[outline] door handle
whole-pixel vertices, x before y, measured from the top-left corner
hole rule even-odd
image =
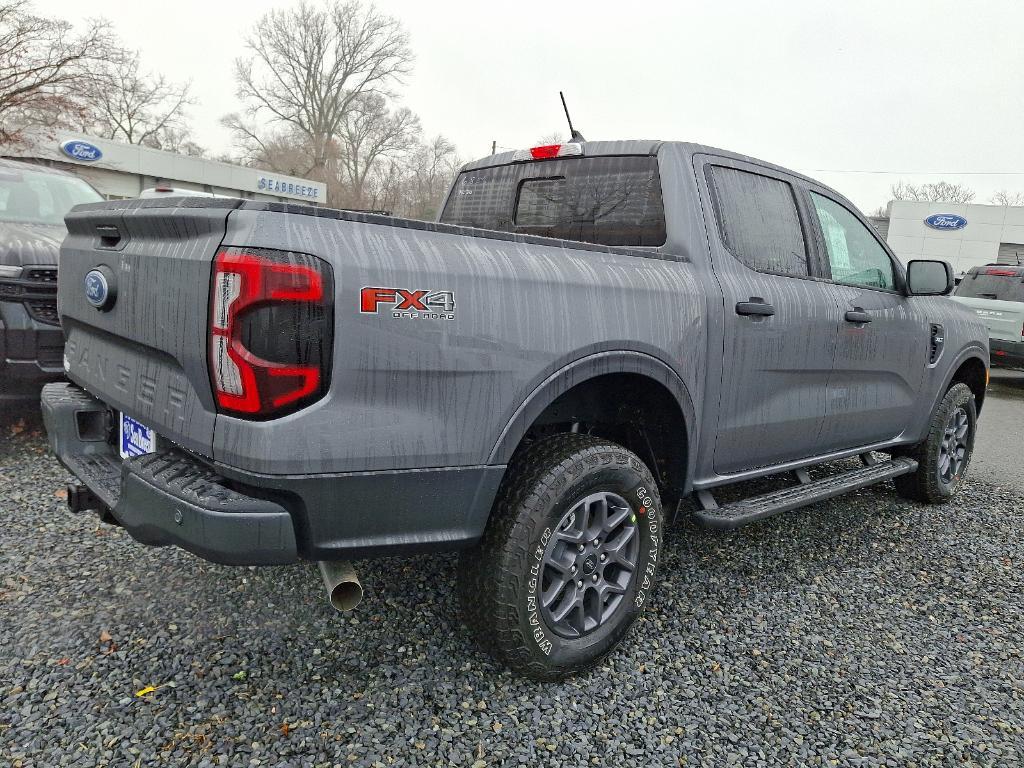
[[[863,324],[870,323],[872,320],[871,316],[860,307],[855,307],[851,310],[848,310],[845,314],[845,321],[858,324]]]
[[[751,297],[749,301],[745,302],[738,302],[735,307],[735,310],[738,315],[751,316],[773,316],[775,313],[775,309],[772,304],[765,302],[761,297]]]

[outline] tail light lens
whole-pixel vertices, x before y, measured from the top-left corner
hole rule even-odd
[[[324,396],[329,384],[333,322],[333,283],[330,265],[308,254],[262,249],[226,248],[216,255],[211,288],[209,332],[210,375],[219,410],[254,419],[275,418],[294,411]]]

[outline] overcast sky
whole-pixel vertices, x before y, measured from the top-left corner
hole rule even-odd
[[[489,153],[492,139],[504,147],[525,147],[565,125],[556,91],[565,90],[577,127],[590,139],[646,138],[692,140],[750,154],[805,172],[840,190],[869,212],[888,200],[889,185],[901,178],[915,183],[943,179],[967,183],[979,193],[975,202],[986,202],[995,189],[1024,190],[1024,4],[1018,0],[902,1],[656,2],[515,2],[378,0],[377,6],[405,22],[417,60],[401,91],[402,101],[420,115],[426,133],[449,136],[466,159]],[[230,150],[230,135],[217,124],[220,116],[237,108],[231,62],[244,52],[243,36],[263,13],[292,0],[131,0],[33,0],[38,11],[78,23],[87,15],[107,17],[127,44],[141,50],[144,66],[193,83],[199,102],[191,114],[197,141],[215,152]]]

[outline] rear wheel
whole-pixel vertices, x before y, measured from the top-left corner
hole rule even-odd
[[[904,497],[927,503],[943,503],[951,499],[963,482],[973,451],[977,420],[974,394],[966,384],[957,383],[949,389],[933,413],[927,438],[904,454],[918,461],[918,468],[915,472],[895,479],[897,491]]]
[[[661,546],[662,514],[660,500],[651,472],[635,454],[616,444],[584,435],[560,435],[537,442],[515,459],[509,468],[481,546],[462,555],[459,570],[459,594],[466,623],[486,648],[504,663],[537,679],[557,679],[596,665],[624,637],[649,599]]]

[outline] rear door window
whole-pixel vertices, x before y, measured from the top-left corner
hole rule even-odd
[[[990,266],[972,270],[961,282],[955,291],[955,295],[963,297],[989,299],[1018,302],[1024,302],[1024,268]]]
[[[598,156],[511,164],[463,172],[458,178],[440,219],[444,223],[616,246],[657,246],[665,244],[666,234],[661,185],[656,156]]]
[[[711,171],[719,230],[728,250],[744,264],[754,270],[782,275],[805,276],[810,275],[806,244],[792,187],[789,183],[775,178],[723,166],[713,166]]]

